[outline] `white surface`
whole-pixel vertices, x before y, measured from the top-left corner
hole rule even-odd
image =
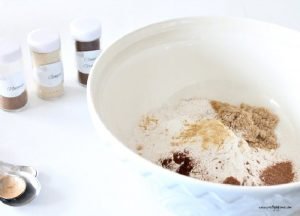
[[[48,29],[44,29],[40,28],[42,29],[37,29],[29,33],[27,38],[28,44],[32,50],[38,53],[49,53],[59,49],[60,47],[60,38],[59,34],[55,32]]]
[[[101,34],[101,23],[97,20],[99,19],[89,17],[85,17],[83,18],[78,18],[71,22],[70,26],[70,30],[72,35],[75,40],[82,41],[86,42],[95,40],[96,39],[100,38]]]
[[[0,0],[0,37],[5,36],[19,41],[25,44],[27,33],[36,28],[48,26],[62,33],[63,64],[65,69],[66,91],[64,98],[49,102],[38,99],[32,89],[32,73],[27,49],[25,58],[27,78],[30,89],[29,107],[21,113],[10,113],[0,112],[0,156],[1,160],[15,163],[33,165],[40,171],[40,179],[43,186],[40,197],[28,206],[20,208],[12,208],[0,204],[0,215],[10,216],[37,215],[49,216],[112,215],[167,215],[151,204],[143,202],[144,194],[141,179],[128,171],[120,162],[113,161],[109,163],[109,155],[107,147],[97,136],[93,127],[87,110],[85,90],[76,81],[76,67],[74,49],[69,32],[69,22],[78,16],[87,15],[94,15],[103,21],[103,38],[102,43],[104,48],[117,38],[132,30],[150,23],[175,17],[201,15],[226,15],[248,17],[273,22],[300,30],[300,2],[296,0],[246,0],[242,1],[234,0],[192,0],[182,1],[176,0],[154,1],[124,0],[107,1],[93,0],[40,1],[32,0]]]

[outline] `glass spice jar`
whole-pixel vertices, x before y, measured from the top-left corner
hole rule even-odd
[[[60,39],[59,34],[50,30],[46,29],[38,29],[29,33],[27,40],[31,51],[32,61],[35,79],[37,86],[37,93],[40,98],[47,100],[56,98],[62,96],[64,93],[64,87],[63,85],[64,81],[64,77],[63,66],[61,61],[60,52]]]
[[[22,54],[21,49],[19,45],[11,41],[1,40],[0,43],[0,109],[7,111],[17,111],[21,109],[26,105],[28,100],[24,77],[23,73],[22,58]]]
[[[70,26],[72,36],[75,41],[76,53],[76,57],[79,83],[86,87],[87,83],[88,77],[91,69],[96,59],[100,54],[101,50],[100,47],[101,27],[101,23],[97,19],[93,18],[80,18],[73,21]]]

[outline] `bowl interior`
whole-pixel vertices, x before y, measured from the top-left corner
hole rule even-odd
[[[107,50],[94,66],[90,85],[92,101],[100,118],[107,128],[120,140],[126,145],[132,133],[132,130],[140,116],[151,109],[158,107],[171,98],[176,99],[180,97],[202,97],[212,99],[217,99],[233,103],[245,102],[250,104],[268,107],[280,116],[281,120],[278,129],[278,138],[283,150],[296,159],[300,149],[297,143],[300,120],[300,80],[298,76],[300,71],[300,38],[299,33],[274,25],[254,21],[219,17],[221,18],[193,18],[176,20],[153,25],[130,34],[118,41]]]

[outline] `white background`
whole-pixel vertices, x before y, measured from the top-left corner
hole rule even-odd
[[[151,23],[177,17],[207,15],[235,16],[252,18],[275,23],[300,30],[300,0],[294,0],[148,0],[53,0],[0,0],[0,37],[7,37],[15,40],[22,44],[24,52],[24,63],[30,97],[27,109],[18,113],[12,113],[0,112],[0,160],[20,164],[32,165],[40,171],[39,178],[43,187],[40,196],[28,206],[17,208],[8,207],[0,204],[0,216],[40,216],[115,215],[127,215],[131,216],[148,215],[169,215],[150,198],[147,198],[143,181],[124,167],[121,162],[114,159],[107,147],[96,134],[90,119],[86,102],[86,89],[78,85],[74,59],[74,50],[68,27],[70,21],[78,16],[92,15],[102,20],[103,26],[102,46],[104,49],[115,40],[125,34],[135,29]],[[36,97],[33,84],[30,60],[26,43],[26,36],[33,28],[48,27],[60,32],[62,36],[62,51],[65,74],[65,96],[53,101],[44,101]]]

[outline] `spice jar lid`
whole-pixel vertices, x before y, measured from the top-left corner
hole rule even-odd
[[[9,63],[17,60],[21,58],[22,55],[20,46],[19,44],[12,41],[7,40],[3,39],[1,40],[0,41],[0,62],[3,63]]]
[[[48,29],[36,29],[28,34],[27,41],[32,51],[39,53],[49,53],[57,50],[60,49],[60,38],[59,34]]]
[[[89,17],[85,17],[87,18],[79,18],[72,21],[70,25],[71,34],[75,40],[83,42],[87,42],[95,40],[101,37],[102,30],[101,29],[101,23],[95,18]]]

